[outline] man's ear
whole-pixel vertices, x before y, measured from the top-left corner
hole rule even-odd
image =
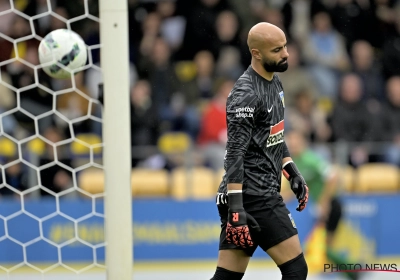
[[[251,49],[251,51],[252,57],[253,57],[258,60],[261,60],[261,54],[259,50],[257,49]]]

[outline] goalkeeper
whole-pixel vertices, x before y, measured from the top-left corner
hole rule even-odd
[[[336,195],[337,176],[323,159],[317,154],[307,147],[307,142],[303,134],[295,129],[286,134],[285,139],[290,150],[294,161],[304,176],[305,180],[312,185],[310,192],[310,199],[316,204],[316,210],[311,212],[316,214],[317,223],[321,223],[325,226],[326,232],[326,253],[329,260],[336,264],[344,264],[355,263],[338,256],[332,249],[333,239],[340,220],[342,216],[342,209],[341,204]],[[292,197],[291,191],[284,187],[281,193],[285,201],[289,201]],[[357,279],[358,273],[345,273],[349,279]]]
[[[250,258],[259,245],[274,261],[281,271],[283,280],[306,280],[308,270],[299,240],[296,226],[280,194],[282,168],[283,169],[299,202],[297,210],[302,211],[306,206],[308,199],[308,189],[303,178],[292,161],[284,140],[284,106],[283,86],[275,72],[284,72],[288,67],[287,59],[289,55],[286,48],[287,41],[284,32],[274,25],[267,23],[259,23],[249,30],[248,45],[252,57],[251,64],[235,84],[227,100],[226,110],[227,116],[227,142],[224,162],[225,174],[218,189],[217,202],[221,223],[221,231],[217,267],[212,280],[242,280]]]

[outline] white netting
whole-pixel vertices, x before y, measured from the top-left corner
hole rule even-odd
[[[96,64],[100,47],[98,40],[99,21],[96,1],[86,0],[62,1],[40,0],[0,1],[0,47],[1,51],[0,128],[0,275],[7,275],[7,279],[23,267],[39,274],[49,272],[58,267],[77,273],[96,267],[104,268],[103,259],[104,255],[103,212],[100,201],[104,194],[92,194],[81,187],[81,174],[88,169],[102,169],[101,153],[103,145],[101,141],[101,123],[100,104],[96,99],[97,89],[86,80],[90,78],[92,83],[101,80],[101,69]],[[42,70],[37,57],[37,46],[44,35],[57,28],[66,28],[76,31],[88,42],[88,62],[71,80],[65,81],[50,79]],[[75,207],[82,202],[82,207]]]

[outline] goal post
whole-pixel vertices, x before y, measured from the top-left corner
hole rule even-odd
[[[129,69],[127,0],[100,0],[100,32],[101,54],[101,67],[103,72],[104,86],[103,137],[104,145],[105,191],[105,224],[107,280],[132,280],[133,257],[131,184],[130,180],[131,168],[130,121]]]

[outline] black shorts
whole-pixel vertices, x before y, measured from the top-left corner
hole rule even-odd
[[[261,227],[261,232],[257,233],[250,232],[255,242],[255,246],[247,249],[244,249],[226,241],[226,229],[228,213],[228,206],[225,204],[219,204],[218,209],[221,221],[221,232],[220,237],[219,250],[234,249],[239,249],[244,250],[247,255],[252,256],[259,245],[264,251],[299,233],[298,232],[296,226],[280,194],[266,197],[246,195],[244,193],[243,198],[243,204],[245,211],[254,217]]]

